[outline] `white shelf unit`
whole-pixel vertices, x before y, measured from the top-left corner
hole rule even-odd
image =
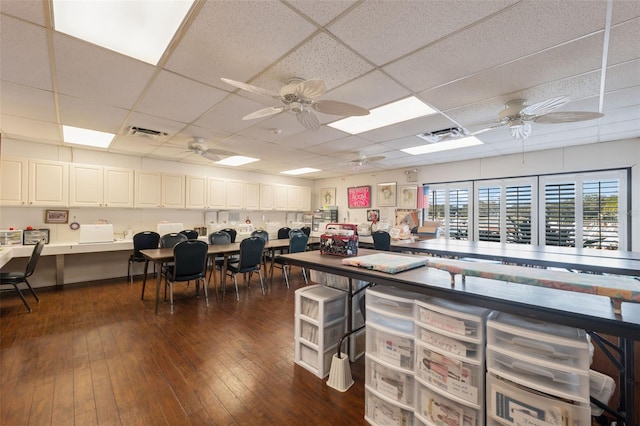
[[[365,371],[365,420],[373,425],[414,425],[414,374],[415,349],[413,332],[414,300],[421,295],[389,287],[376,287],[366,289],[366,348]]]
[[[295,363],[301,366],[321,378],[327,377],[329,373],[333,354],[337,352],[337,343],[345,332],[346,321],[345,320],[347,296],[345,292],[319,285],[312,285],[295,290],[295,324],[294,328],[295,336]]]
[[[455,423],[473,426],[483,426],[485,418],[484,413],[485,396],[484,392],[485,370],[485,322],[490,310],[437,298],[423,298],[415,301],[415,320],[414,327],[416,347],[416,384],[415,393],[416,401],[415,418],[423,424],[445,426]]]
[[[575,426],[591,425],[591,416],[589,380],[590,349],[586,334],[584,330],[499,312],[492,312],[487,319],[487,346],[486,407],[488,423],[512,426],[519,424],[559,424]]]

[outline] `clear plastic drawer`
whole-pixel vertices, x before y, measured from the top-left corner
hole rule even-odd
[[[412,373],[406,370],[395,369],[384,365],[377,362],[367,355],[365,362],[365,383],[374,390],[394,401],[408,405],[413,405],[414,383],[414,378]]]

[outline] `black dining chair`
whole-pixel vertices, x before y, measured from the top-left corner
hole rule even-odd
[[[310,236],[311,230],[312,229],[308,226],[306,226],[299,228],[308,236]]]
[[[212,232],[208,237],[208,241],[210,245],[229,244],[231,243],[231,239],[230,235],[226,232],[222,231]],[[221,280],[223,271],[222,268],[224,263],[224,256],[217,256],[210,260],[210,268],[209,283],[214,272],[216,267],[220,269],[221,277]]]
[[[280,239],[288,239],[289,237],[289,233],[291,229],[290,227],[282,227],[278,229],[277,234],[277,238]]]
[[[196,280],[196,296],[199,297],[199,285],[202,284],[205,296],[206,306],[209,306],[206,278],[206,269],[208,246],[206,242],[198,240],[186,240],[176,244],[173,248],[174,258],[173,264],[164,267],[165,285],[169,287],[170,299],[170,312],[174,314],[174,308],[173,285],[177,282],[188,282],[192,280]]]
[[[265,241],[269,241],[269,235],[267,231],[265,230],[255,230],[251,233],[251,237],[258,237],[263,238]]]
[[[34,272],[46,240],[44,238],[36,243],[26,267],[25,271],[15,272],[0,272],[0,285],[12,285],[22,300],[29,312],[33,312],[30,306],[19,287],[19,284],[25,283],[37,302],[39,302],[39,298],[28,281],[28,279]]]
[[[231,243],[232,243],[236,242],[237,232],[235,229],[231,228],[224,228],[226,229],[222,229],[222,231],[227,233],[230,235],[231,239]]]
[[[297,253],[306,251],[307,246],[308,238],[303,232],[291,234],[290,242],[288,252],[291,253]],[[271,282],[273,282],[273,269],[276,267],[282,268],[282,272],[287,288],[291,287],[289,286],[289,280],[287,272],[287,267],[291,268],[286,259],[281,256],[276,256],[273,261],[274,268],[271,269]],[[302,268],[302,272],[305,284],[308,284],[305,268]]]
[[[391,251],[391,238],[389,233],[385,231],[374,231],[372,234],[374,245],[375,250]]]
[[[145,231],[134,234],[133,238],[133,243],[134,251],[130,256],[128,262],[128,271],[127,278],[132,284],[133,280],[132,268],[134,263],[138,263],[145,262],[145,269],[144,274],[146,279],[149,261],[140,253],[141,250],[158,248],[160,236],[157,232],[149,231]],[[154,264],[154,274],[155,272],[155,262]]]
[[[188,239],[198,239],[199,235],[197,231],[193,230],[183,230],[179,233],[186,235]]]
[[[259,276],[262,293],[264,296],[265,292],[263,278],[261,267],[264,249],[266,242],[263,238],[257,237],[250,237],[245,239],[240,243],[239,256],[237,262],[227,262],[227,273],[231,274],[234,280],[236,294],[236,298],[239,302],[239,294],[237,282],[237,273],[243,273],[243,281],[247,288],[249,287],[251,276],[253,272],[258,272]],[[223,299],[226,290],[223,287]],[[247,281],[247,273],[249,273],[249,278]]]

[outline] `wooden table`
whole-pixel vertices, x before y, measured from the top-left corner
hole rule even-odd
[[[228,261],[229,257],[240,253],[240,242],[235,243],[210,245],[208,247],[208,256],[212,257],[223,256],[223,261],[222,271],[226,271]],[[172,261],[174,257],[173,252],[173,248],[159,248],[157,249],[149,249],[141,250],[141,253],[147,261],[154,262],[158,271],[160,271],[163,262]],[[275,250],[289,248],[289,239],[274,239],[266,242],[265,246],[265,250],[271,254],[271,266],[273,269],[273,263]],[[160,289],[161,285],[161,273],[158,272],[156,281],[155,310],[156,314],[158,313]],[[226,273],[223,273],[220,287],[224,288],[226,284]],[[214,270],[214,285],[216,288],[216,296],[218,293],[218,287],[216,274]],[[319,239],[310,239],[310,245],[319,244]],[[144,283],[146,283],[147,273],[145,268]],[[266,274],[266,264],[265,266],[265,276]]]
[[[579,270],[584,272],[613,274],[640,277],[640,253],[636,252],[598,250],[582,249],[573,249],[566,247],[536,246],[515,244],[496,243],[480,241],[442,240],[438,239],[401,243],[392,243],[392,251],[406,251],[414,253],[423,253],[437,256],[491,260],[520,265],[529,265]]]
[[[444,298],[463,303],[583,329],[595,333],[602,333],[618,337],[618,344],[621,368],[618,382],[621,399],[621,412],[626,412],[628,425],[640,425],[640,419],[634,419],[635,407],[640,402],[635,399],[635,342],[640,339],[640,303],[622,302],[620,308],[620,314],[616,313],[608,298],[592,294],[578,293],[551,288],[545,288],[473,276],[468,276],[464,283],[456,283],[452,286],[449,272],[429,267],[422,267],[395,274],[389,274],[372,270],[342,265],[342,257],[323,255],[316,251],[283,255],[290,264],[359,280],[373,282],[379,285],[389,285],[430,296]],[[513,267],[509,265],[492,265],[503,270],[506,276]],[[360,249],[358,255],[366,255],[380,252],[374,250]],[[468,268],[473,268],[474,263],[468,262]],[[403,256],[417,256],[402,253]]]

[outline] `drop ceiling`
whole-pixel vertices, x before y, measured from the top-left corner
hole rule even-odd
[[[207,146],[261,159],[241,169],[273,174],[303,166],[323,170],[304,177],[316,179],[364,172],[347,161],[360,156],[385,156],[383,160],[367,166],[379,170],[400,168],[640,137],[640,4],[637,0],[591,1],[450,1],[196,1],[157,67],[54,31],[49,1],[0,0],[1,25],[1,115],[0,130],[4,138],[62,145],[62,124],[118,134],[108,152],[202,164],[210,161],[184,149],[193,136],[204,138]],[[328,89],[322,99],[343,101],[371,109],[413,94],[437,110],[435,114],[353,136],[325,125],[342,117],[319,113],[322,126],[317,132],[304,129],[290,112],[245,122],[242,117],[258,109],[277,105],[273,100],[238,90],[219,80],[222,76],[277,92],[291,77],[325,80]],[[473,131],[473,124],[495,119],[508,100],[525,99],[531,104],[556,96],[570,96],[573,100],[560,111],[602,111],[606,116],[597,120],[553,125],[533,123],[533,133],[524,143],[511,137],[507,126],[480,134],[481,146],[415,156],[399,150],[424,143],[415,135],[455,127]],[[131,125],[169,133],[163,140],[126,135]]]

